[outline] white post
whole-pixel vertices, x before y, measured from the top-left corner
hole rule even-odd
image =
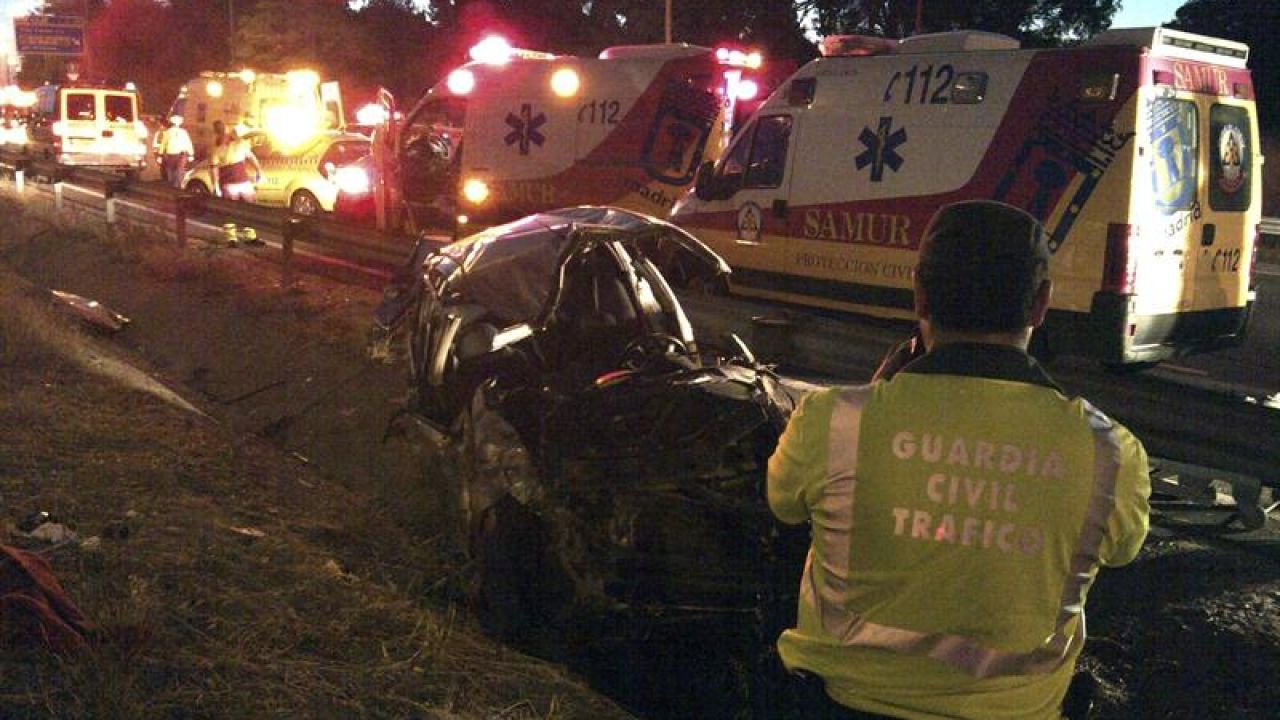
[[[107,198],[105,203],[106,217],[106,221],[108,225],[114,225],[116,222],[116,199],[112,197]]]
[[[15,186],[18,194],[22,194],[24,192],[25,184],[25,171],[21,169],[15,170]]]
[[[54,183],[55,210],[62,212],[64,204],[63,199],[63,189],[64,183],[60,181]]]

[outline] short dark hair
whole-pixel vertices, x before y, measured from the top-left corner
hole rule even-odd
[[[983,332],[998,332],[1018,330],[1029,326],[1036,295],[1048,276],[1049,247],[1043,226],[1028,213],[1005,203],[981,200],[952,203],[938,210],[925,230],[921,243],[916,274],[925,294],[930,321],[944,329]]]

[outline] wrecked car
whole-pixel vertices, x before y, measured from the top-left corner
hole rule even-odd
[[[385,344],[397,336],[406,344],[412,384],[405,414],[448,450],[452,463],[448,487],[477,577],[478,595],[492,628],[504,634],[586,610],[760,614],[762,602],[787,604],[797,585],[808,536],[775,522],[765,502],[765,467],[799,393],[757,362],[736,336],[715,343],[697,336],[662,270],[679,275],[685,283],[712,282],[730,271],[724,261],[686,232],[666,222],[617,208],[577,207],[536,214],[439,248],[422,243],[407,270],[389,287],[375,323]]]

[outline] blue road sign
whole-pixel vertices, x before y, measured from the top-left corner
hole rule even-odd
[[[80,17],[36,16],[14,17],[14,27],[17,52],[23,54],[80,55],[84,53],[84,20]]]

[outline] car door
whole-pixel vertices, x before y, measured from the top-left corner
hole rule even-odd
[[[256,202],[263,205],[280,206],[286,203],[285,193],[288,185],[291,170],[288,156],[275,147],[267,133],[252,133],[249,137],[252,150],[259,163],[261,170],[261,176],[256,186]]]

